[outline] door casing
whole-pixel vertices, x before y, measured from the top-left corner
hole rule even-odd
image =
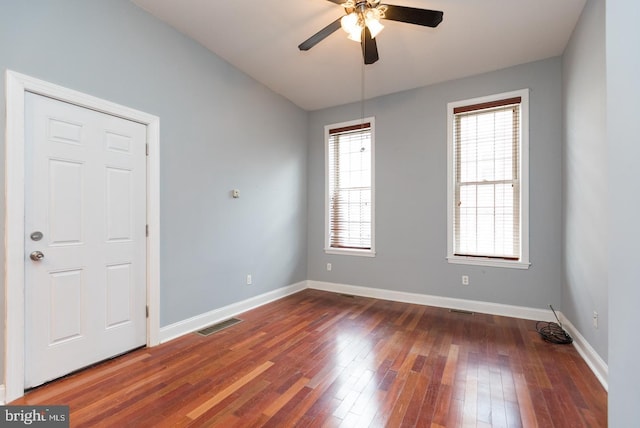
[[[10,402],[24,395],[25,325],[25,249],[24,240],[25,228],[24,221],[25,207],[24,180],[25,176],[24,137],[25,126],[24,101],[26,92],[34,93],[140,123],[146,126],[148,151],[147,161],[147,223],[149,231],[146,243],[146,283],[148,312],[147,325],[147,347],[159,344],[159,311],[160,307],[159,292],[160,275],[159,262],[160,249],[159,180],[159,118],[155,116],[15,72],[7,69],[5,82],[6,98],[5,180],[5,354],[4,380],[5,384],[5,397],[1,401]]]

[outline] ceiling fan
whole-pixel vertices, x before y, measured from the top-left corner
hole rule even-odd
[[[437,27],[443,19],[443,12],[425,9],[384,4],[380,4],[380,0],[327,0],[344,7],[346,15],[337,19],[322,29],[298,46],[300,50],[307,51],[341,27],[349,34],[348,38],[361,43],[362,51],[365,64],[374,64],[379,58],[375,38],[384,26],[380,23],[380,19],[384,19],[430,27]]]

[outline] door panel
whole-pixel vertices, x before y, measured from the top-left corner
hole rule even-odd
[[[107,328],[114,327],[132,321],[131,304],[134,290],[132,280],[131,263],[124,263],[126,264],[115,265],[107,267],[107,297],[106,302],[107,306],[106,310],[107,316]]]
[[[137,123],[38,95],[27,93],[25,97],[25,332],[25,387],[32,387],[107,358],[146,344],[146,246],[145,235],[146,213],[146,126]],[[29,256],[34,251],[41,251],[45,257],[35,262]],[[35,230],[42,233],[42,240],[32,240],[30,236]]]
[[[50,238],[51,245],[82,244],[82,219],[83,203],[82,199],[83,177],[85,176],[83,163],[66,160],[50,159],[49,164],[49,175],[48,179],[49,187],[48,201]]]
[[[108,242],[132,240],[133,213],[132,200],[133,193],[132,184],[133,174],[130,170],[112,168],[108,167],[105,172],[106,193],[107,197],[105,210],[107,227],[107,234],[106,238]]]
[[[71,340],[82,336],[82,290],[84,289],[83,270],[69,270],[71,271],[54,272],[50,273],[49,282],[49,291],[51,302],[51,307],[49,324],[50,328],[50,336],[49,345],[55,345],[62,342]]]

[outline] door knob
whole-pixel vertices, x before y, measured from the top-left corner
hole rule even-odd
[[[33,251],[30,255],[31,260],[35,261],[39,261],[44,258],[44,254],[40,251]]]

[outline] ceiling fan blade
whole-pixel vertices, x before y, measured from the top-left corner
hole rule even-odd
[[[437,27],[443,19],[443,12],[425,9],[421,9],[410,7],[391,5],[384,5],[387,9],[384,18],[390,20],[430,27]]]
[[[346,0],[327,0],[329,1],[336,4],[341,5],[344,3],[345,3]]]
[[[340,18],[339,18],[333,22],[322,29],[308,39],[301,43],[298,47],[300,50],[305,51],[310,49],[318,43],[330,35],[334,32],[341,27]]]
[[[375,63],[379,58],[376,41],[372,38],[368,27],[364,27],[361,43],[362,51],[365,64],[369,65]]]

